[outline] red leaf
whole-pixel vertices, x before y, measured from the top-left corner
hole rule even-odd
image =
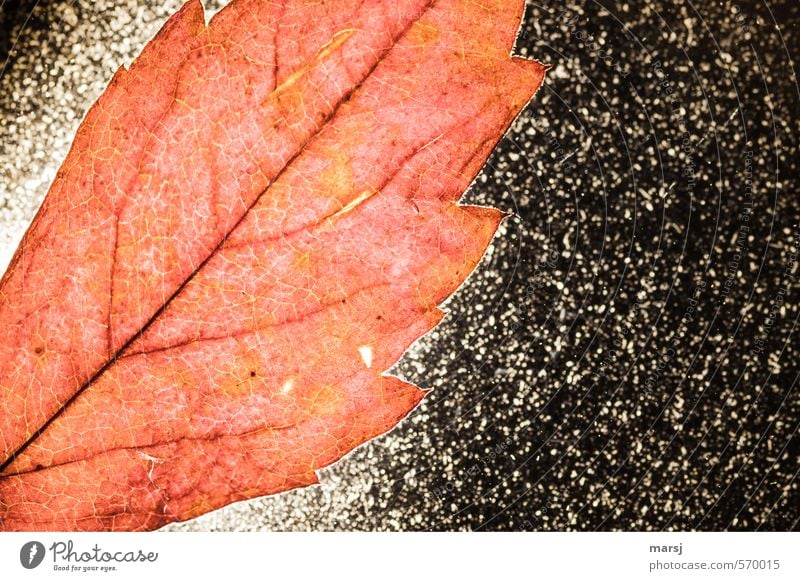
[[[522,13],[522,0],[409,0],[316,2],[235,0],[205,27],[201,3],[191,0],[172,18],[128,70],[121,68],[80,127],[71,150],[0,285],[0,459],[0,529],[151,529],[172,521],[191,518],[231,502],[315,483],[315,471],[392,427],[422,399],[421,389],[382,373],[444,316],[436,306],[457,288],[480,260],[503,215],[497,210],[456,204],[499,138],[542,81],[542,65],[509,56]]]

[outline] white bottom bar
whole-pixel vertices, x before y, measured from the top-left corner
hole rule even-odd
[[[102,578],[111,580],[172,579],[292,579],[357,580],[460,579],[607,579],[800,579],[797,556],[800,537],[795,533],[582,533],[405,533],[381,534],[359,533],[156,533],[74,534],[0,533],[0,579]],[[39,560],[38,567],[27,569],[23,562],[29,566]]]

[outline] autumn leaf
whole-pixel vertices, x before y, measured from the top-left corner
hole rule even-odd
[[[0,528],[4,530],[142,530],[197,516],[228,503],[316,483],[318,470],[395,425],[422,399],[422,390],[385,373],[415,340],[443,319],[438,305],[457,289],[481,259],[503,215],[499,210],[457,204],[500,137],[543,80],[543,65],[509,56],[523,10],[523,0],[407,0],[318,2],[234,0],[205,26],[201,3],[191,0],[169,20],[129,69],[121,68],[82,122],[69,153],[0,285]]]

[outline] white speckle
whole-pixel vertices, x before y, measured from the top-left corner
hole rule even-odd
[[[373,360],[373,349],[369,346],[360,346],[358,350],[367,368],[371,368]]]
[[[294,386],[294,382],[293,378],[288,378],[284,383],[281,388],[281,391],[283,394],[287,394],[292,390]]]
[[[152,484],[154,482],[153,477],[154,469],[157,464],[161,464],[164,460],[150,455],[142,451],[137,451],[137,454],[144,459],[150,462],[150,466],[148,470],[148,478]]]
[[[163,462],[163,460],[159,458],[150,455],[142,451],[137,451],[138,455],[143,458],[151,462],[158,464]]]

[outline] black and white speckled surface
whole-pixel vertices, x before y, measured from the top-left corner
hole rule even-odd
[[[798,317],[800,222],[798,179],[800,5],[795,0],[626,2],[610,5],[605,0],[584,2],[530,1],[517,51],[554,64],[544,88],[501,145],[466,199],[513,211],[482,267],[449,305],[451,317],[410,351],[396,371],[434,392],[400,427],[323,472],[320,486],[231,506],[171,530],[797,530],[800,513]],[[83,114],[121,62],[129,62],[178,1],[0,1],[0,164],[0,264],[3,268],[52,179]]]

